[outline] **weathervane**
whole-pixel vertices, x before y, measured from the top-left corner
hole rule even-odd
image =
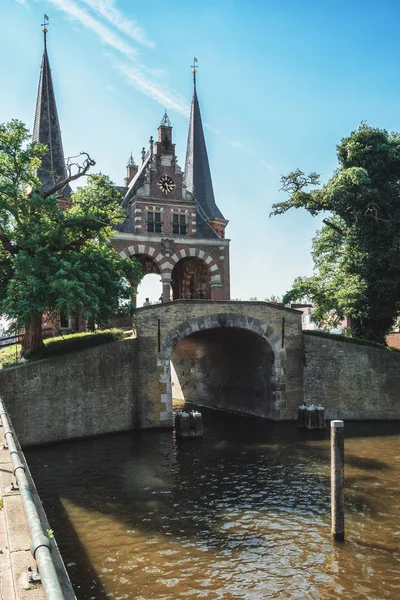
[[[193,64],[191,67],[192,68],[193,78],[194,85],[196,85],[196,76],[198,65],[198,61],[196,57],[194,57]]]
[[[44,43],[46,47],[46,35],[48,31],[47,27],[49,23],[49,18],[45,13],[44,15],[44,23],[41,24],[42,30],[44,34]]]

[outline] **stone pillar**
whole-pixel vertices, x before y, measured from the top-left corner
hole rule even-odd
[[[163,302],[170,302],[171,298],[171,272],[165,272],[167,273],[162,273],[161,277],[162,285],[162,294]]]
[[[211,298],[209,299],[214,300],[222,300],[222,283],[218,282],[212,282],[210,285]]]
[[[132,290],[131,297],[132,303],[135,309],[137,306],[137,290],[138,284],[137,280],[132,280],[130,283]]]

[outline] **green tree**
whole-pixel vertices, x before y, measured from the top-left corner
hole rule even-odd
[[[292,208],[304,208],[312,215],[327,214],[323,221],[323,226],[313,241],[314,276],[296,279],[291,290],[283,298],[284,302],[307,298],[317,306],[314,316],[317,320],[335,325],[344,315],[351,317],[353,335],[382,343],[400,311],[400,134],[370,127],[362,123],[358,129],[342,140],[337,149],[339,166],[327,183],[318,189],[308,190],[309,186],[319,185],[319,176],[315,173],[306,176],[300,169],[282,177],[282,189],[289,193],[289,199],[273,206],[273,215],[281,214]]]
[[[274,295],[276,294],[271,294],[270,296],[265,298],[264,301],[272,303],[281,304],[282,304],[282,297],[278,296]]]
[[[0,311],[25,330],[21,354],[28,356],[43,346],[41,325],[43,313],[62,312],[66,314],[77,314],[93,323],[102,324],[119,308],[121,301],[128,302],[130,297],[129,281],[140,278],[140,266],[133,260],[124,260],[117,256],[110,244],[114,225],[122,221],[124,216],[119,204],[120,197],[109,178],[103,175],[89,175],[86,186],[79,188],[72,196],[71,206],[65,210],[61,209],[55,193],[71,181],[85,175],[94,162],[87,154],[82,165],[76,164],[75,172],[46,192],[42,191],[36,172],[41,163],[41,158],[47,150],[46,146],[30,141],[29,133],[23,123],[14,120],[0,127]]]

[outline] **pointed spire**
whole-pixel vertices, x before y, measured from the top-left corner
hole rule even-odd
[[[43,157],[41,166],[38,170],[38,176],[42,183],[44,190],[49,189],[57,182],[67,177],[61,133],[58,117],[55,97],[50,66],[47,51],[47,43],[46,36],[48,31],[47,27],[49,19],[46,14],[43,26],[44,42],[44,51],[41,66],[37,100],[33,133],[33,141],[39,142],[48,146],[48,151]],[[69,196],[72,192],[68,184],[60,193],[65,196]]]
[[[207,218],[214,217],[225,219],[215,202],[211,175],[208,158],[199,104],[197,96],[196,85],[197,59],[194,59],[194,64],[192,70],[194,77],[194,89],[191,109],[185,168],[184,181],[188,190],[194,194],[201,212],[206,214]]]

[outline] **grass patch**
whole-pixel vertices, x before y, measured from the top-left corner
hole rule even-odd
[[[132,332],[127,332],[120,329],[114,328],[112,329],[104,330],[88,333],[87,332],[70,334],[49,338],[44,341],[44,348],[32,357],[28,362],[41,359],[55,356],[90,348],[107,343],[123,339],[130,336]],[[27,362],[20,357],[21,346],[19,345],[0,348],[0,369]]]
[[[16,365],[23,362],[19,355],[20,353],[21,347],[18,343],[17,348],[16,345],[6,347],[0,349],[0,369]]]
[[[381,349],[393,351],[400,352],[400,349],[389,346],[376,342],[354,337],[349,337],[345,335],[339,334],[335,334],[323,331],[315,330],[303,330],[303,334],[312,336],[321,337],[354,344],[367,346],[374,347]]]

